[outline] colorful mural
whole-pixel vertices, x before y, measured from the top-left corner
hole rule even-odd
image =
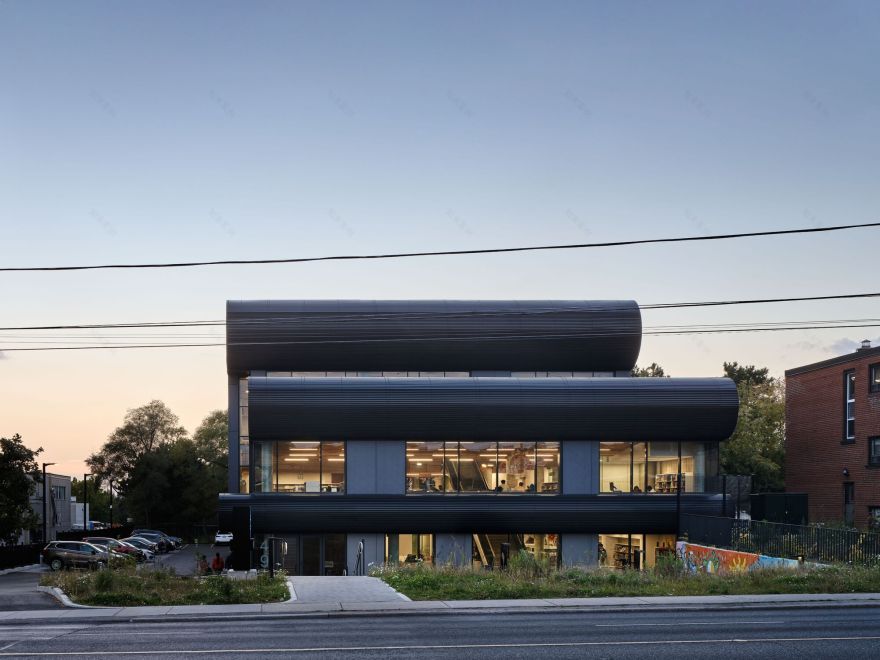
[[[715,573],[744,572],[760,568],[798,568],[801,564],[796,560],[788,559],[693,544],[680,541],[676,545],[677,556],[684,562],[688,571],[695,573]]]

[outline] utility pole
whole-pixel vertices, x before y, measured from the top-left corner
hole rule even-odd
[[[84,498],[83,509],[84,518],[83,525],[83,530],[88,532],[88,494],[87,487],[88,489],[87,477],[92,475],[90,473],[85,473],[83,476],[83,500]]]
[[[113,526],[113,482],[112,478],[108,480],[109,484],[109,493],[110,497],[109,512],[109,521],[111,530]]]
[[[46,470],[47,466],[55,465],[55,463],[42,463],[43,494],[42,511],[43,533],[43,537],[42,541],[44,544],[48,543],[47,508],[47,474]]]

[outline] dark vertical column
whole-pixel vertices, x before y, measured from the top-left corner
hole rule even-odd
[[[239,379],[231,374],[228,378],[228,428],[229,432],[228,443],[228,493],[238,493],[240,489],[240,467],[239,444],[240,427],[239,388]]]
[[[681,503],[682,481],[682,457],[681,440],[677,444],[678,450],[676,496],[676,535],[677,539],[681,539]]]

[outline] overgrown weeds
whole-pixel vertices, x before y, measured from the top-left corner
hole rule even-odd
[[[45,574],[40,581],[42,585],[59,587],[74,601],[81,604],[100,606],[121,606],[267,603],[283,601],[290,597],[284,576],[272,579],[263,573],[249,579],[232,579],[226,576],[192,577],[177,576],[171,569],[136,570],[133,566],[99,571],[64,571]]]
[[[753,594],[880,592],[880,568],[832,566],[822,568],[782,569],[761,569],[738,573],[720,574],[693,574],[683,571],[680,562],[662,562],[649,571],[600,569],[588,570],[574,568],[558,570],[517,557],[511,560],[508,570],[489,571],[464,568],[425,566],[378,567],[371,573],[414,600],[496,599],[574,597],[647,596]]]

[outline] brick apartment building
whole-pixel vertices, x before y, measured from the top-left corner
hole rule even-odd
[[[861,528],[880,526],[880,347],[871,347],[869,341],[864,341],[861,348],[852,353],[786,371],[786,488],[788,492],[807,493],[809,498],[810,522],[845,522]]]

